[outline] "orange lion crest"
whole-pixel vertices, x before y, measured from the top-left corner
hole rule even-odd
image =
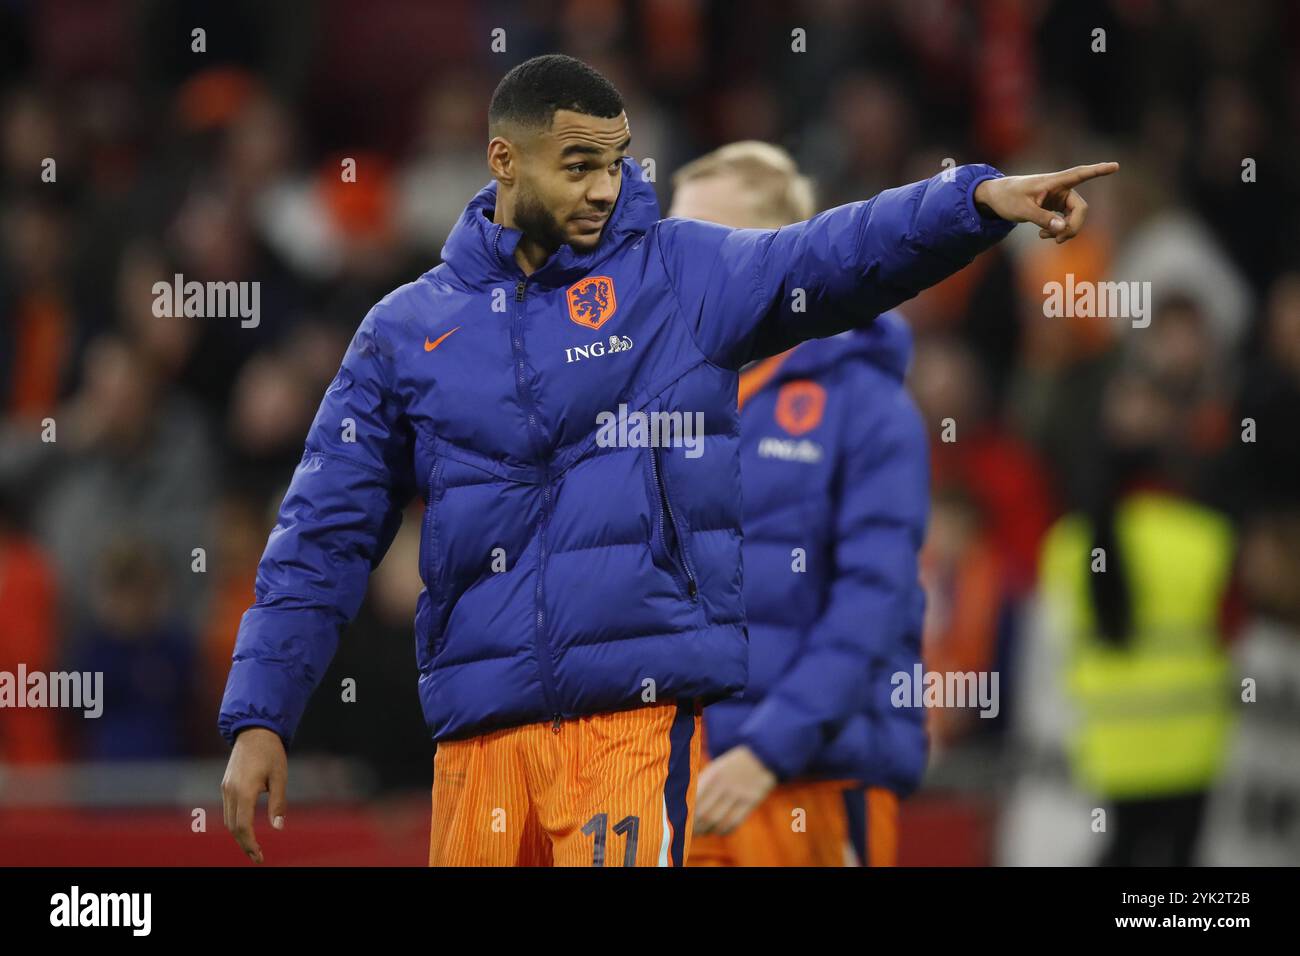
[[[775,410],[775,418],[778,424],[791,435],[801,435],[813,429],[821,422],[826,402],[826,393],[823,387],[815,382],[807,380],[799,380],[786,383],[779,391]]]
[[[617,306],[613,280],[606,276],[591,276],[580,281],[569,288],[566,295],[570,320],[589,329],[600,329],[615,313]]]

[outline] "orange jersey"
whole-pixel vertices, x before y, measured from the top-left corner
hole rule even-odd
[[[439,742],[435,759],[429,864],[436,866],[681,866],[690,851],[695,785],[700,765],[700,708],[692,701],[667,701],[635,709],[503,729],[467,739]]]

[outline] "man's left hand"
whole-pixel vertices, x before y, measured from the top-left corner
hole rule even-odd
[[[748,747],[742,745],[731,749],[706,765],[700,777],[697,794],[695,816],[695,833],[700,834],[716,833],[724,835],[733,831],[771,791],[777,783],[777,778],[754,754]]]

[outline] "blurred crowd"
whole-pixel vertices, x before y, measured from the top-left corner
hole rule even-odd
[[[1300,13],[1290,3],[836,0],[797,2],[371,0],[306,3],[21,0],[0,5],[0,669],[104,671],[108,706],[96,722],[37,711],[0,712],[0,763],[164,759],[223,753],[214,723],[240,617],[251,601],[254,569],[316,407],[360,318],[385,292],[431,268],[462,207],[485,182],[486,101],[508,67],[534,54],[559,50],[585,59],[615,82],[627,102],[636,158],[653,158],[662,206],[675,167],[728,140],[761,138],[787,147],[830,207],[973,160],[1018,173],[1116,159],[1122,174],[1088,186],[1089,230],[1066,246],[1038,241],[1029,227],[903,309],[918,337],[910,384],[932,434],[933,514],[924,557],[927,669],[1000,672],[1003,701],[996,720],[957,708],[932,711],[932,791],[990,786],[1003,810],[992,857],[1003,862],[1098,862],[1085,808],[1112,806],[1117,834],[1158,816],[1179,846],[1174,862],[1300,862],[1300,173]],[[356,755],[373,765],[383,787],[427,786],[432,757],[416,698],[410,623],[418,590],[415,503],[306,717],[294,749]],[[1122,760],[1085,685],[1094,671],[1143,701],[1168,673],[1132,631],[1174,631],[1177,653],[1223,678],[1176,692],[1187,724],[1168,723],[1170,767],[1112,770]],[[153,284],[184,279],[260,282],[260,320],[155,317]],[[1150,281],[1150,322],[1045,315],[1044,283]],[[1096,546],[1116,563],[1104,585],[1072,583]],[[1176,599],[1182,589],[1209,602],[1195,621]],[[1155,538],[1180,548],[1142,551],[1148,513]],[[1168,858],[1131,841],[1129,862]],[[356,679],[356,703],[340,702],[342,677]],[[1258,700],[1242,703],[1241,678],[1256,679]],[[345,159],[355,160],[356,182],[339,177]],[[1045,555],[1065,569],[1049,582]]]

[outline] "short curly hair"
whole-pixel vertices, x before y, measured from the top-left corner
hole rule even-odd
[[[502,79],[494,91],[489,108],[489,136],[499,135],[503,125],[517,125],[533,129],[549,129],[555,112],[562,109],[602,118],[616,118],[625,108],[621,94],[604,76],[584,62],[564,54],[548,54],[529,59],[511,69]]]

